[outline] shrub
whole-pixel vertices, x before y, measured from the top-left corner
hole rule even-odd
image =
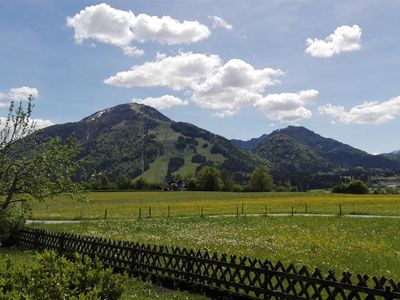
[[[39,254],[34,263],[21,267],[13,266],[9,260],[5,265],[0,264],[0,299],[77,299],[120,299],[125,287],[124,283],[126,275],[122,275],[114,274],[110,268],[106,269],[98,260],[92,261],[87,257],[76,255],[74,259],[70,261],[63,257],[59,257],[55,252],[46,252]]]
[[[332,190],[332,193],[346,193],[347,191],[347,185],[343,184],[339,184],[335,186],[334,186]]]
[[[369,193],[369,189],[367,185],[363,182],[360,180],[354,180],[347,184],[348,185],[342,184],[337,185],[332,189],[332,193],[339,193],[358,194],[367,194]]]
[[[196,163],[205,163],[207,159],[206,158],[206,157],[200,154],[195,154],[193,157],[192,155],[191,162]]]
[[[26,210],[24,206],[20,209],[14,206],[10,206],[7,210],[0,211],[0,246],[9,246],[15,244],[16,240],[15,239],[16,233],[24,226],[25,222],[25,214]]]
[[[369,189],[368,187],[365,183],[360,180],[355,180],[351,182],[350,182],[347,187],[347,192],[351,194],[367,194],[369,193]]]

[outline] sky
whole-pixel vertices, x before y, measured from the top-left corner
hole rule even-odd
[[[31,94],[35,99],[34,118],[40,127],[77,121],[97,111],[123,103],[136,102],[152,106],[174,120],[189,122],[226,137],[247,140],[289,125],[304,126],[325,137],[333,138],[373,154],[390,152],[400,148],[400,0],[325,1],[309,0],[219,0],[178,0],[160,1],[118,0],[105,2],[77,0],[0,0],[0,117],[5,117],[10,100],[23,101]]]

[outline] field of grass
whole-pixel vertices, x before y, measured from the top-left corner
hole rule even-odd
[[[112,239],[135,241],[145,243],[182,246],[197,249],[268,259],[274,262],[280,260],[286,264],[294,263],[298,266],[320,267],[324,272],[330,269],[336,271],[339,277],[344,270],[353,273],[377,275],[400,280],[400,237],[398,233],[400,226],[400,219],[375,219],[336,217],[301,217],[246,216],[242,217],[167,218],[157,218],[125,221],[121,220],[87,222],[70,224],[34,225],[43,228],[53,230],[100,236]]]
[[[128,299],[151,300],[155,299],[174,300],[183,299],[204,300],[209,298],[191,294],[187,292],[173,291],[144,282],[137,280],[133,278],[129,278],[129,279],[126,283],[126,289],[122,299]],[[16,248],[11,249],[5,248],[0,248],[0,272],[8,260],[14,265],[25,266],[34,260],[35,254],[32,250],[24,250]]]
[[[171,217],[182,216],[194,217],[200,215],[202,209],[204,215],[217,215],[230,214],[236,215],[237,211],[242,212],[242,204],[244,214],[287,213],[291,213],[293,207],[294,213],[328,214],[339,214],[339,206],[341,206],[343,214],[389,215],[400,216],[400,195],[353,195],[322,193],[241,193],[219,192],[99,192],[88,194],[85,200],[77,201],[66,199],[49,200],[44,202],[33,202],[32,207],[32,214],[31,218],[52,220],[63,219],[103,219],[106,211],[108,219],[137,219],[140,211],[143,218],[148,216],[150,207],[152,217],[166,217],[169,211]]]

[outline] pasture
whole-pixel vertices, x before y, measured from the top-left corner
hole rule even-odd
[[[33,226],[53,230],[99,236],[119,240],[128,240],[144,243],[179,246],[231,254],[268,259],[274,262],[281,261],[287,264],[294,263],[298,266],[320,267],[325,273],[330,269],[335,271],[339,274],[344,271],[363,274],[377,275],[400,280],[400,237],[397,232],[400,225],[400,219],[390,219],[376,218],[372,219],[341,217],[309,217],[293,216],[283,217],[261,216],[225,217],[186,218],[155,218],[149,219],[94,221],[70,224],[38,224]]]
[[[189,217],[217,215],[256,214],[292,213],[292,207],[294,214],[327,214],[338,215],[341,207],[342,214],[382,215],[387,216],[400,216],[400,195],[355,195],[320,193],[247,193],[213,192],[93,192],[87,194],[85,199],[79,201],[63,198],[32,203],[32,219],[58,220],[95,219],[104,219],[106,214],[107,219],[137,219],[140,213],[140,218],[153,217]]]
[[[67,199],[50,200],[32,203],[32,218],[39,220],[81,220],[83,223],[67,224],[38,224],[34,226],[51,230],[66,231],[115,239],[154,244],[172,245],[266,259],[276,262],[279,260],[287,264],[292,263],[320,268],[325,272],[331,269],[339,274],[344,271],[381,276],[400,280],[400,236],[397,231],[400,226],[400,218],[357,218],[358,215],[400,216],[400,195],[353,195],[322,193],[238,193],[216,192],[100,192],[86,194],[86,200],[74,201]],[[312,215],[307,217],[299,215],[305,213]],[[272,216],[284,213],[289,216]],[[317,216],[324,213],[331,216]]]

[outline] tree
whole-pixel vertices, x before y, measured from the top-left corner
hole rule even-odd
[[[253,171],[250,179],[249,188],[252,191],[256,192],[260,192],[271,191],[273,187],[273,181],[272,177],[267,171],[267,170],[261,167],[258,167]]]
[[[43,200],[47,198],[53,198],[60,195],[68,195],[73,197],[81,195],[81,186],[73,181],[73,177],[79,165],[77,158],[79,150],[74,139],[70,137],[62,143],[58,138],[43,140],[35,133],[36,125],[31,118],[33,105],[31,95],[26,103],[21,102],[16,107],[14,101],[10,103],[8,114],[6,118],[2,118],[0,122],[0,217],[6,215],[11,208],[17,203],[26,204],[33,200]]]
[[[348,185],[341,184],[336,186],[332,189],[332,193],[339,193],[358,194],[367,194],[369,193],[369,189],[368,187],[363,181],[359,180],[354,180],[347,184]]]
[[[221,173],[221,177],[223,184],[222,190],[225,191],[233,191],[235,184],[235,183],[232,177],[231,173],[225,170],[224,169]]]
[[[354,194],[367,194],[369,193],[369,189],[368,187],[363,181],[359,180],[354,180],[348,184],[347,189],[347,193]]]
[[[134,186],[136,190],[144,190],[148,188],[149,186],[149,184],[145,178],[141,177],[139,178],[134,182]]]
[[[219,170],[213,167],[205,166],[199,172],[196,179],[198,187],[200,190],[209,191],[216,191],[221,190],[223,184]]]
[[[132,188],[131,181],[126,175],[123,175],[119,177],[117,187],[118,185],[118,189],[126,190]]]
[[[175,147],[178,151],[179,155],[181,156],[183,151],[186,147],[186,142],[183,136],[179,136],[176,142],[175,143]]]

